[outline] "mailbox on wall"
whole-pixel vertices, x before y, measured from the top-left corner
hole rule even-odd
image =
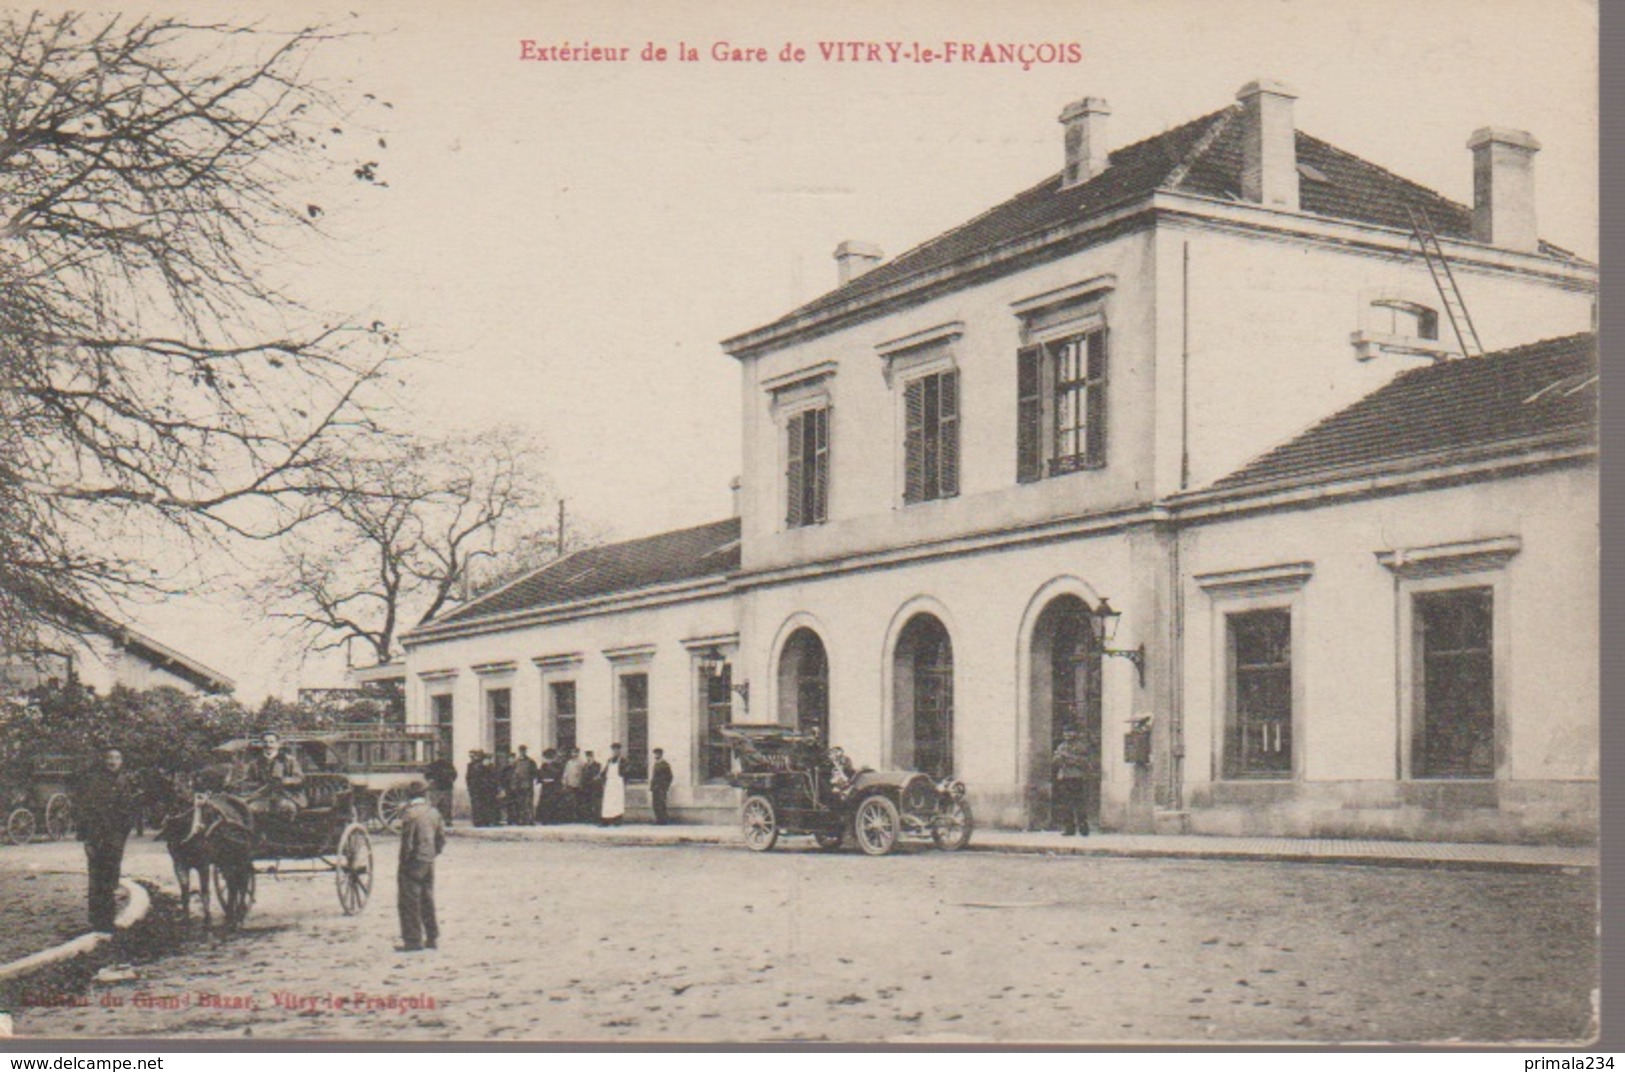
[[[1131,720],[1129,730],[1125,733],[1123,753],[1125,762],[1140,766],[1149,766],[1151,762],[1151,719],[1149,715]]]

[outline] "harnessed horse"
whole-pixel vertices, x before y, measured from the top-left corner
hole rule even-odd
[[[236,927],[246,916],[252,895],[253,877],[254,815],[237,798],[193,790],[186,808],[167,813],[159,836],[166,841],[182,897],[183,909],[189,915],[191,875],[196,872],[205,925],[211,922],[209,895],[211,871],[217,874],[222,887],[221,904],[228,927]]]

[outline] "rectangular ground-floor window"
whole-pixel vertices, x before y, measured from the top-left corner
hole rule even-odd
[[[649,764],[649,720],[648,677],[647,673],[627,673],[620,676],[620,724],[622,731],[622,741],[628,778],[646,778]]]
[[[431,710],[431,720],[437,734],[438,754],[441,758],[453,759],[453,697],[449,692],[432,695],[430,702]]]
[[[572,681],[557,681],[549,685],[550,715],[552,723],[552,746],[563,754],[577,747],[576,712],[576,683]]]
[[[701,743],[702,759],[702,778],[708,780],[727,778],[731,772],[731,749],[721,738],[720,731],[731,723],[732,666],[724,663],[718,672],[701,674],[705,717],[704,737]]]
[[[1493,631],[1493,597],[1488,586],[1418,593],[1413,598],[1416,665],[1419,670],[1412,731],[1412,774],[1424,778],[1492,778],[1495,773],[1495,745]]]
[[[512,699],[511,688],[488,689],[486,696],[488,732],[493,753],[499,756],[512,750]]]
[[[1229,702],[1225,754],[1226,777],[1290,777],[1292,770],[1292,716],[1291,611],[1287,608],[1276,608],[1227,615],[1229,662]]]

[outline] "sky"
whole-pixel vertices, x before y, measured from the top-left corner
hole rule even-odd
[[[1542,237],[1593,259],[1597,256],[1597,8],[1580,0],[1300,0],[1033,0],[993,5],[958,3],[565,3],[359,4],[341,10],[264,0],[200,10],[240,19],[258,10],[270,27],[357,13],[314,70],[391,103],[379,120],[382,190],[370,192],[332,220],[333,240],[298,266],[302,284],[326,305],[399,326],[416,358],[401,399],[419,427],[453,433],[514,424],[540,436],[570,515],[622,539],[727,516],[729,482],[739,471],[740,375],[718,341],[764,323],[835,286],[835,245],[858,238],[896,255],[1060,170],[1062,107],[1083,95],[1107,98],[1114,148],[1225,106],[1253,78],[1277,78],[1297,90],[1297,127],[1467,204],[1472,198],[1469,134],[1487,124],[1536,134],[1537,207]],[[238,680],[244,700],[340,681],[342,664],[279,659],[250,612],[219,598],[185,597],[134,611],[138,626]],[[1079,63],[1019,65],[828,62],[819,42],[1076,43]],[[538,50],[569,44],[628,48],[628,63],[522,60],[525,39]],[[769,62],[723,62],[711,57],[715,44],[768,50]],[[648,44],[668,49],[665,62],[638,59]],[[779,62],[785,45],[806,49],[804,62]],[[680,42],[699,52],[692,63],[675,59]]]

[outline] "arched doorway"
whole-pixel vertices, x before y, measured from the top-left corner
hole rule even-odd
[[[828,744],[828,663],[823,642],[816,632],[805,626],[795,630],[787,640],[781,652],[778,675],[778,723],[806,730],[816,730],[824,742]]]
[[[912,768],[940,778],[953,772],[953,659],[951,639],[944,624],[932,614],[920,613],[909,620],[899,635],[893,658],[894,689],[893,747],[896,766]]]
[[[1098,822],[1099,782],[1099,759],[1102,739],[1101,710],[1101,651],[1094,637],[1090,607],[1081,597],[1069,594],[1057,596],[1046,605],[1035,623],[1031,651],[1028,773],[1033,826],[1050,826],[1049,804],[1052,778],[1052,758],[1068,727],[1081,727],[1096,756],[1095,773],[1089,784],[1089,810],[1093,822]]]

